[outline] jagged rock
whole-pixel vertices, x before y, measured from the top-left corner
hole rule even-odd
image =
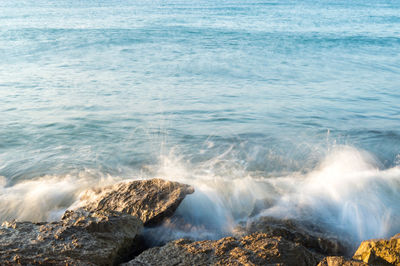
[[[316,266],[365,266],[369,264],[367,264],[363,262],[345,258],[341,256],[330,256],[325,258]]]
[[[314,225],[308,224],[302,224],[296,221],[288,219],[280,219],[272,217],[260,217],[259,219],[249,222],[245,225],[242,225],[236,228],[236,235],[240,236],[256,232],[261,232],[266,234],[269,236],[280,236],[290,241],[301,244],[303,246],[324,255],[344,255],[348,252],[350,244],[344,244],[338,240],[335,236]]]
[[[388,240],[384,239],[376,239],[363,241],[355,253],[353,257],[355,259],[361,260],[369,264],[374,265],[400,265],[400,233]]]
[[[262,233],[256,233],[240,238],[228,237],[215,241],[208,240],[195,242],[188,240],[182,239],[170,242],[166,246],[148,249],[133,260],[123,265],[127,266],[140,265],[265,265],[270,264],[307,266],[310,265],[316,265],[319,260],[314,254],[299,244],[288,241],[281,237],[271,237]]]
[[[15,264],[92,265],[110,265],[122,262],[132,258],[131,254],[141,250],[138,246],[140,238],[139,234],[144,224],[154,224],[173,214],[180,203],[187,194],[193,193],[193,188],[188,185],[157,179],[139,181],[125,182],[103,188],[88,191],[79,206],[75,206],[75,210],[66,211],[61,221],[49,223],[13,222],[5,222],[0,228],[0,262],[6,264]]]
[[[67,211],[62,218],[61,221],[49,223],[13,222],[4,222],[0,228],[0,258],[1,264],[11,265],[20,264],[25,265],[29,264],[64,265],[111,265],[121,262],[126,251],[133,250],[135,245],[137,236],[142,227],[142,222],[137,218],[126,214],[118,213],[90,213],[80,209],[75,211]]]
[[[127,182],[122,182],[115,185],[105,187],[98,189],[87,191],[82,198],[82,202],[80,206],[89,211],[117,211],[133,215],[139,217],[145,225],[154,225],[161,222],[163,219],[172,215],[186,195],[194,192],[194,189],[189,185],[158,179],[151,179],[149,180],[142,180]]]

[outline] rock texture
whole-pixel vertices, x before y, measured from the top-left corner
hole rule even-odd
[[[328,256],[330,257],[326,257],[316,266],[366,266],[369,265],[361,261],[358,261],[349,259],[339,256]]]
[[[125,182],[95,190],[88,191],[82,198],[82,203],[81,207],[89,211],[116,211],[126,213],[140,218],[145,225],[155,225],[163,220],[163,219],[172,215],[186,195],[195,192],[191,186],[175,182],[168,181],[160,179],[151,179],[149,180],[144,180]]]
[[[307,248],[324,255],[344,255],[349,249],[346,245],[342,243],[332,234],[330,234],[314,225],[306,224],[302,224],[293,220],[285,219],[279,219],[271,217],[262,217],[245,225],[239,226],[236,230],[238,235],[243,235],[256,232],[261,232],[266,234],[271,237],[274,236],[279,236],[285,239],[302,245]]]
[[[0,226],[0,265],[115,265],[128,260],[142,250],[141,231],[144,225],[155,225],[172,215],[186,195],[194,192],[193,188],[187,185],[158,179],[126,182],[94,190],[88,191],[82,198],[82,202],[73,210],[66,211],[60,221],[48,223],[6,222]],[[293,265],[306,266],[310,265],[327,266],[400,265],[400,233],[389,240],[370,240],[362,242],[353,259],[337,256],[346,253],[346,245],[341,242],[332,234],[314,225],[268,217],[261,217],[237,228],[235,237],[228,237],[217,240],[194,241],[181,239],[170,242],[163,246],[148,249],[132,260],[124,265]]]
[[[100,189],[88,191],[85,195],[82,206],[66,212],[60,221],[49,223],[14,222],[5,222],[0,228],[0,264],[12,265],[19,264],[25,265],[29,264],[74,265],[112,265],[131,259],[133,254],[141,249],[139,241],[142,236],[138,236],[144,224],[154,224],[173,214],[180,203],[187,194],[193,193],[194,189],[187,185],[158,179],[139,181],[125,182]]]
[[[374,265],[400,265],[400,233],[388,240],[380,239],[363,241],[355,253],[353,257],[355,259],[361,260],[369,264]]]
[[[228,237],[215,241],[208,240],[195,242],[183,239],[170,242],[166,246],[148,249],[133,260],[125,264],[126,266],[139,265],[269,265],[273,264],[286,265],[296,265],[301,266],[316,265],[319,260],[314,254],[299,244],[288,241],[281,237],[271,237],[262,233],[256,233],[240,238]]]
[[[67,264],[80,265],[111,265],[120,262],[123,258],[125,251],[134,249],[136,238],[142,227],[142,223],[138,218],[128,215],[120,213],[91,213],[81,210],[76,211],[67,211],[59,222],[45,223],[17,222],[5,222],[0,229],[0,259],[1,263],[13,265],[16,264],[48,264],[63,265]]]

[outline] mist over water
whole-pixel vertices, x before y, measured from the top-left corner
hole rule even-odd
[[[158,177],[189,184],[195,187],[195,193],[186,197],[174,216],[159,227],[146,229],[145,233],[153,244],[159,244],[170,240],[184,237],[194,239],[216,239],[233,234],[239,222],[248,222],[263,216],[294,219],[303,222],[315,224],[328,231],[336,234],[356,247],[362,240],[381,237],[389,237],[395,234],[400,226],[400,207],[398,203],[400,199],[400,166],[382,169],[382,165],[371,153],[348,146],[337,146],[330,150],[322,160],[312,169],[287,173],[283,175],[274,175],[265,176],[262,172],[246,170],[231,160],[231,150],[210,160],[199,163],[192,163],[171,154],[160,159],[159,163],[145,166],[140,175],[126,177],[112,176],[104,176],[96,171],[84,171],[74,175],[56,176],[45,176],[21,182],[7,187],[5,178],[2,178],[0,209],[2,221],[11,219],[37,221],[51,221],[59,219],[67,208],[74,208],[79,205],[80,198],[87,189],[115,183],[122,180]]]
[[[400,207],[398,203],[400,199],[399,191],[400,187],[400,166],[395,166],[388,169],[380,169],[381,163],[370,153],[347,146],[339,146],[332,149],[314,168],[304,172],[294,172],[280,176],[271,176],[267,177],[250,172],[245,172],[239,177],[225,173],[221,175],[205,165],[195,167],[182,165],[168,160],[161,169],[160,176],[179,176],[178,181],[191,184],[196,188],[195,194],[188,196],[177,211],[176,219],[166,223],[165,227],[173,231],[164,237],[168,239],[182,237],[201,238],[218,238],[222,236],[232,234],[239,221],[255,220],[260,216],[269,216],[292,219],[317,225],[338,235],[356,247],[360,241],[371,238],[386,237],[396,234],[400,226]],[[159,230],[156,238],[160,241],[160,232],[165,229]],[[196,172],[200,167],[202,171]]]
[[[391,236],[400,231],[400,90],[400,3],[396,1],[277,1],[65,1],[58,3],[44,1],[0,2],[0,222],[11,219],[37,221],[58,220],[65,209],[75,206],[86,189],[118,182],[122,180],[159,177],[193,185],[196,192],[185,199],[174,216],[162,226],[171,230],[151,229],[164,234],[159,238],[167,240],[179,237],[214,239],[231,234],[238,222],[266,215],[316,223],[357,244],[362,239]]]

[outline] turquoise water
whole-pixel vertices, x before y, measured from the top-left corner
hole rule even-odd
[[[400,2],[371,0],[337,1],[187,1],[0,1],[0,219],[41,220],[54,219],[77,199],[84,189],[129,178],[161,177],[193,184],[197,193],[187,198],[179,211],[193,226],[192,231],[178,233],[207,237],[228,231],[239,221],[249,216],[257,202],[266,198],[275,204],[261,208],[263,214],[314,220],[347,234],[356,242],[366,238],[388,236],[400,230],[400,27]]]

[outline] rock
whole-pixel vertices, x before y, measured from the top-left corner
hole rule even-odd
[[[160,179],[151,179],[149,180],[142,180],[127,182],[122,182],[115,185],[109,186],[94,190],[89,190],[82,197],[80,206],[89,211],[116,211],[125,213],[139,217],[145,225],[155,225],[161,222],[163,219],[172,215],[186,195],[195,192],[191,186],[175,182],[168,181]]]
[[[353,257],[355,259],[361,260],[369,264],[374,265],[400,265],[400,233],[388,240],[382,239],[376,239],[363,241],[355,253]]]
[[[270,237],[266,234],[260,233],[255,233],[241,238],[227,237],[214,242],[210,240],[193,242],[193,241],[182,239],[170,242],[166,246],[152,248],[145,251],[133,260],[123,265],[127,266],[138,265],[265,265],[270,264],[307,266],[317,264],[319,260],[314,254],[299,244],[288,241],[281,237]]]
[[[111,265],[123,261],[126,252],[134,249],[138,234],[142,227],[142,222],[137,218],[126,214],[118,213],[109,213],[105,214],[100,212],[94,213],[85,211],[81,209],[74,211],[67,211],[62,218],[61,221],[49,223],[13,222],[5,222],[0,228],[0,258],[1,264],[11,265],[20,264],[25,265],[29,264],[76,265]]]
[[[79,205],[74,210],[66,211],[60,221],[49,223],[13,222],[5,222],[0,228],[0,262],[6,264],[48,264],[63,265],[67,264],[80,265],[110,265],[131,259],[134,252],[139,252],[142,247],[138,247],[141,236],[139,235],[144,223],[148,225],[156,224],[166,217],[171,216],[186,195],[194,192],[193,188],[188,185],[157,179],[139,181],[125,182],[95,190],[87,191]]]
[[[344,244],[337,239],[334,235],[329,233],[314,225],[302,223],[288,219],[280,219],[272,217],[260,217],[259,219],[249,222],[245,225],[240,226],[236,228],[236,236],[244,235],[256,232],[261,232],[266,234],[271,237],[276,236],[280,236],[287,240],[300,244],[305,247],[321,254],[326,255],[346,255],[350,249],[350,244]]]
[[[326,257],[316,266],[364,266],[369,265],[361,261],[358,261],[345,258],[341,256],[328,256],[330,257]]]

